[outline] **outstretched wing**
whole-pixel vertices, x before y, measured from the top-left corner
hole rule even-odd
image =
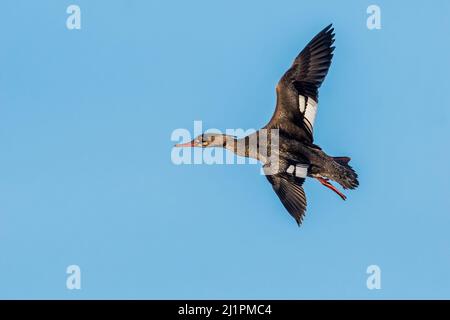
[[[295,167],[291,166],[292,171],[284,172],[266,176],[284,206],[292,217],[296,220],[298,225],[300,225],[303,219],[306,209],[307,204],[306,200],[306,196],[302,185],[305,180],[306,173],[305,167]],[[299,170],[305,174],[298,174]]]
[[[328,72],[333,55],[334,32],[331,23],[314,37],[295,59],[291,67],[283,76],[280,80],[277,86],[277,103],[275,112],[270,122],[266,127],[277,127],[283,129],[283,126],[291,126],[290,132],[294,132],[299,139],[312,143],[313,139],[313,127],[318,105],[318,90]],[[292,126],[298,127],[298,129],[292,128]]]

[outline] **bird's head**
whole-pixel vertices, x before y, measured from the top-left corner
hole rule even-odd
[[[178,144],[175,145],[175,147],[200,147],[204,148],[209,147],[224,147],[227,141],[228,136],[224,134],[212,133],[203,133],[191,141],[186,143]]]

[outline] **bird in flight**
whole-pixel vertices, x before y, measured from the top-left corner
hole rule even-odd
[[[277,100],[274,114],[266,126],[254,133],[241,139],[226,134],[203,133],[190,142],[174,145],[178,147],[219,147],[227,149],[241,156],[255,158],[262,163],[264,173],[284,206],[297,223],[301,225],[306,209],[307,203],[305,193],[302,185],[307,177],[314,178],[323,185],[336,193],[345,201],[346,196],[333,185],[330,180],[338,183],[345,189],[355,189],[359,184],[356,173],[349,164],[350,157],[333,157],[326,154],[313,140],[313,128],[318,106],[318,90],[327,75],[333,55],[334,48],[334,29],[331,24],[316,35],[306,46],[295,59],[292,65],[286,72],[279,81],[276,88]]]

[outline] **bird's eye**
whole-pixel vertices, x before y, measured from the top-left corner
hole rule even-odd
[[[215,139],[215,136],[211,136],[210,139],[212,143]]]

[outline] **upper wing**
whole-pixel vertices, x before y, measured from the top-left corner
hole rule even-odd
[[[283,76],[280,80],[277,86],[277,103],[275,112],[267,127],[279,127],[283,129],[283,123],[290,122],[299,128],[294,131],[298,138],[312,143],[313,139],[313,128],[318,102],[318,90],[322,83],[329,69],[333,55],[334,31],[331,24],[313,38],[295,59],[292,65]]]
[[[299,226],[303,219],[306,209],[307,204],[306,200],[306,196],[302,185],[305,180],[302,174],[297,174],[297,170],[303,170],[296,167],[290,172],[284,172],[266,176],[284,206],[290,214],[297,222]]]

